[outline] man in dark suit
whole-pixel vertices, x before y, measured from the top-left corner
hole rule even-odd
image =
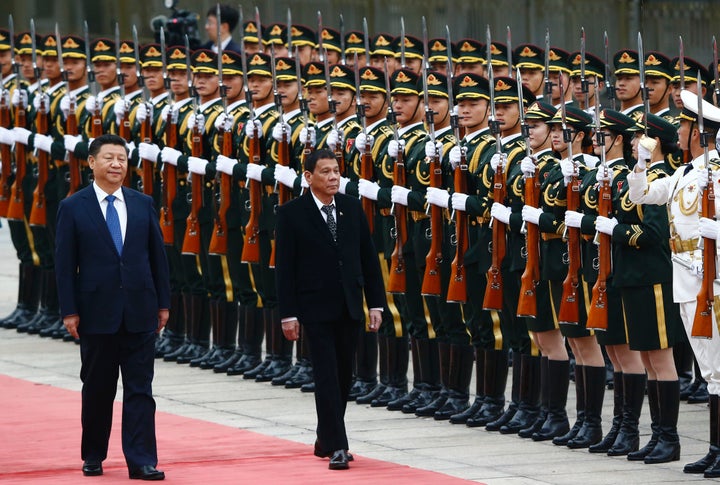
[[[222,46],[224,51],[233,51],[237,53],[241,53],[241,46],[232,39],[232,32],[236,27],[239,21],[239,11],[228,5],[220,5],[220,40],[217,39],[217,33],[218,29],[217,24],[217,6],[211,7],[206,14],[206,18],[205,30],[210,40],[200,47],[211,50],[218,53],[218,41]]]
[[[279,207],[276,231],[276,280],[283,331],[287,339],[297,340],[300,322],[309,342],[314,373],[316,410],[318,419],[315,455],[330,458],[329,469],[347,469],[352,457],[349,453],[344,418],[348,394],[352,383],[352,364],[357,341],[364,326],[363,292],[369,311],[369,328],[376,332],[381,322],[381,311],[385,304],[385,292],[379,264],[365,215],[358,200],[338,193],[341,173],[333,153],[327,150],[318,150],[306,157],[304,177],[310,188],[304,195]]]
[[[84,476],[102,475],[102,462],[106,457],[112,421],[113,400],[116,394],[118,374],[122,371],[123,389],[122,446],[131,479],[162,480],[165,473],[156,469],[157,455],[154,420],[155,406],[152,391],[155,338],[167,321],[169,312],[169,272],[157,215],[151,198],[139,192],[121,187],[128,168],[126,141],[116,135],[102,135],[94,140],[89,149],[88,163],[94,174],[94,183],[61,202],[57,219],[56,252],[56,271],[62,317],[69,334],[80,339],[82,394],[82,433],[81,452]]]

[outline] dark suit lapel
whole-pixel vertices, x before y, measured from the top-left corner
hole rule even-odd
[[[125,200],[127,215],[127,220],[126,233],[123,246],[136,232],[137,226],[140,222],[139,217],[130,217],[130,214],[137,215],[141,213],[141,212],[138,206],[139,202],[138,194],[134,193],[131,189],[127,189],[123,187],[122,189]]]
[[[341,197],[336,196],[334,200],[335,200],[336,209],[337,231],[337,241],[339,245],[343,239],[344,240],[346,225],[347,223],[346,218],[350,216],[348,216],[348,207],[345,200]]]
[[[111,247],[113,251],[117,253],[115,246],[102,213],[93,185],[91,184],[81,193],[86,200],[83,205],[88,213],[89,218],[98,228],[98,234],[101,234],[102,239]]]
[[[305,209],[308,213],[308,217],[307,219],[311,224],[313,229],[326,238],[328,242],[334,244],[330,231],[325,220],[320,212],[310,191],[308,191],[304,196]]]

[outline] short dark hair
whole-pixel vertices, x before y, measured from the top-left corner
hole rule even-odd
[[[238,24],[239,20],[239,12],[233,7],[228,5],[222,4],[220,8],[221,23],[228,23],[229,31],[231,32],[235,29]],[[215,17],[217,12],[216,7],[214,6],[207,11],[206,17],[211,17],[209,16]]]
[[[127,153],[127,144],[124,138],[114,134],[104,134],[94,139],[94,140],[90,145],[88,151],[88,156],[91,156],[95,157],[99,152],[102,146],[110,144],[114,145],[118,145],[124,147]]]
[[[305,170],[313,173],[318,161],[322,159],[330,159],[335,160],[335,154],[331,151],[327,149],[321,149],[313,151],[309,154],[305,160]]]

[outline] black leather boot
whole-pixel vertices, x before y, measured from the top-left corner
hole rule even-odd
[[[245,350],[245,327],[246,311],[244,306],[236,306],[235,311],[237,315],[237,341],[233,342],[234,350],[226,360],[217,364],[213,368],[213,372],[218,373],[226,373],[230,368],[234,367],[244,354]]]
[[[361,333],[356,349],[355,364],[355,380],[349,394],[348,399],[353,402],[357,397],[365,395],[372,391],[377,384],[378,348],[378,336],[376,332],[370,332],[366,330]]]
[[[411,337],[409,349],[410,353],[410,358],[412,362],[413,372],[413,380],[412,389],[407,393],[402,395],[398,398],[390,401],[387,405],[387,410],[402,410],[403,406],[408,403],[417,399],[420,395],[422,391],[422,387],[423,377],[418,355],[419,353],[419,346],[418,339]]]
[[[218,300],[214,299],[208,301],[208,310],[211,332],[209,343],[210,345],[202,354],[190,360],[190,367],[198,367],[213,355],[219,343],[218,338],[220,337],[223,330],[220,329],[218,314]]]
[[[184,341],[184,313],[182,307],[182,299],[180,294],[173,291],[170,295],[170,305],[168,322],[162,332],[161,337],[155,347],[155,358],[161,358],[177,349]]]
[[[611,428],[599,443],[590,446],[587,450],[591,453],[607,453],[613,445],[618,434],[622,418],[624,395],[623,381],[621,372],[615,372],[613,375],[613,418]]]
[[[547,379],[546,377],[548,395],[547,400],[547,416],[540,429],[534,432],[530,437],[535,441],[544,441],[553,439],[556,437],[565,435],[569,430],[569,423],[566,408],[569,383],[569,361],[556,361],[548,359],[547,364]]]
[[[717,457],[720,456],[720,436],[719,427],[720,423],[718,418],[719,402],[719,396],[711,394],[709,399],[710,417],[710,447],[708,452],[704,457],[697,461],[692,463],[686,464],[683,469],[684,473],[694,474],[705,473],[709,473],[705,478],[713,478],[720,477],[720,462],[717,462]]]
[[[540,365],[540,410],[534,422],[529,426],[518,431],[518,436],[522,438],[529,438],[541,428],[547,418],[548,412],[548,401],[549,391],[548,387],[549,359],[545,356],[541,356]]]
[[[15,328],[6,325],[17,318],[19,312],[23,310],[26,303],[26,299],[24,293],[25,288],[24,283],[25,275],[23,269],[24,264],[20,262],[18,276],[18,287],[16,307],[11,312],[11,313],[0,319],[0,327],[7,328]]]
[[[263,372],[266,367],[270,365],[272,358],[273,341],[272,338],[272,320],[268,309],[264,308],[259,309],[259,317],[263,330],[260,335],[264,334],[265,344],[265,357],[253,368],[244,372],[243,379],[256,379],[257,376]]]
[[[191,344],[192,324],[193,319],[192,316],[192,305],[191,301],[192,297],[189,293],[183,293],[181,299],[181,311],[184,319],[183,336],[183,342],[174,351],[165,353],[162,360],[170,362],[175,362],[179,356],[184,354]]]
[[[371,401],[371,407],[385,407],[391,402],[398,399],[408,393],[407,389],[408,385],[407,377],[407,373],[409,362],[409,344],[407,336],[395,337],[397,336],[390,336],[388,342],[388,360],[390,379],[389,385],[385,389],[380,396]]]
[[[521,378],[521,359],[519,355],[514,354],[512,362],[511,401],[507,408],[497,419],[490,421],[484,426],[487,431],[497,431],[514,417],[519,407],[520,386]]]
[[[678,337],[672,347],[674,360],[680,386],[680,400],[686,400],[691,393],[690,388],[693,381],[693,369],[694,355],[687,336],[686,332],[681,332],[682,335]]]
[[[436,420],[449,420],[451,416],[456,415],[468,408],[469,396],[469,387],[472,376],[472,372],[474,357],[474,351],[471,345],[454,344],[450,346],[450,360],[449,383],[448,385],[449,393],[448,397],[442,407],[436,411],[433,417]]]
[[[624,456],[639,449],[639,420],[642,409],[646,387],[647,378],[645,374],[630,374],[624,373],[623,378],[624,395],[623,414],[620,429],[613,446],[607,452],[608,456]]]
[[[282,328],[282,323],[279,314],[278,308],[271,308],[269,312],[272,324],[272,333],[273,343],[272,358],[270,364],[261,372],[256,377],[256,382],[268,382],[288,371],[292,364],[292,357],[293,341],[289,341],[284,335]]]
[[[190,344],[182,355],[177,357],[176,363],[181,364],[188,364],[192,361],[204,355],[208,350],[210,334],[210,313],[209,306],[210,300],[204,295],[191,295],[190,299],[191,305],[191,309],[190,314],[192,319],[190,324],[191,332]]]
[[[389,384],[390,380],[389,369],[388,343],[389,337],[383,334],[377,334],[378,342],[379,377],[379,383],[370,391],[364,395],[356,397],[356,403],[361,405],[365,404],[369,404],[380,396]]]
[[[55,272],[53,268],[48,269],[38,269],[41,283],[40,301],[38,311],[32,319],[24,324],[17,327],[17,331],[24,331],[30,334],[38,334],[40,331],[50,327],[60,319],[59,314],[59,307],[56,283]]]
[[[451,347],[449,343],[445,342],[437,342],[438,353],[439,357],[439,370],[441,389],[436,398],[428,404],[420,407],[415,410],[416,417],[424,417],[433,416],[445,403],[449,395],[449,388],[451,368]]]
[[[534,423],[540,411],[540,371],[541,357],[521,354],[521,371],[520,398],[518,410],[510,421],[503,426],[499,430],[501,434],[515,434]]]
[[[658,441],[652,452],[645,457],[644,464],[650,464],[665,463],[679,460],[681,448],[677,431],[677,423],[679,411],[679,383],[676,379],[675,381],[657,381],[659,404],[659,432]]]
[[[484,399],[484,380],[484,370],[485,350],[478,347],[474,347],[475,351],[474,355],[475,367],[476,383],[475,398],[472,404],[462,412],[451,416],[449,420],[451,424],[466,424],[468,420],[480,411],[483,405]]]
[[[215,345],[212,353],[204,360],[200,364],[200,369],[213,369],[218,365],[226,361],[235,354],[238,324],[238,309],[237,302],[233,301],[219,300],[217,303],[216,314],[217,322],[217,338],[214,337]]]
[[[313,368],[311,360],[311,355],[309,345],[306,338],[304,336],[301,328],[300,333],[299,342],[297,348],[299,352],[299,367],[296,373],[285,384],[285,388],[300,388],[304,385],[314,382],[313,372]]]
[[[651,420],[651,437],[647,444],[642,448],[627,455],[627,459],[631,461],[643,461],[646,456],[651,453],[657,443],[659,434],[659,401],[656,380],[647,380],[647,390],[649,409]]]
[[[33,310],[28,311],[23,319],[23,315],[18,315],[14,322],[14,327],[19,332],[26,333],[31,326],[37,321],[42,319],[45,313],[45,288],[46,282],[44,276],[44,270],[37,266],[32,266],[30,284],[32,285],[30,291],[33,304],[28,308]],[[7,328],[13,328],[11,326]]]
[[[582,426],[575,437],[568,442],[567,446],[572,449],[588,448],[590,446],[599,442],[602,438],[602,408],[604,397],[606,381],[605,366],[600,367],[583,366],[585,382],[585,418]]]
[[[576,420],[574,424],[567,433],[552,439],[553,444],[560,446],[566,446],[571,439],[575,438],[584,423],[585,417],[585,383],[584,366],[576,364],[574,367],[575,389],[576,397]]]
[[[486,350],[484,354],[483,375],[476,378],[482,382],[484,399],[481,407],[478,412],[469,418],[465,424],[469,427],[478,427],[485,426],[489,423],[498,420],[504,413],[505,409],[505,389],[507,384],[508,368],[508,352],[505,350]],[[515,386],[515,369],[513,372],[513,389]],[[517,368],[521,367],[518,359]],[[517,372],[519,378],[519,369]]]
[[[418,360],[420,375],[419,382],[413,387],[420,392],[411,399],[401,398],[395,401],[388,402],[388,410],[400,410],[404,413],[413,414],[418,408],[426,406],[432,402],[438,395],[440,391],[439,358],[437,340],[426,338],[420,338],[413,340],[418,348]]]
[[[246,306],[243,308],[245,317],[244,340],[243,356],[233,365],[226,372],[228,376],[242,375],[246,372],[251,370],[261,363],[261,348],[263,337],[264,322],[262,309],[254,306]]]
[[[21,263],[19,267],[18,300],[15,310],[0,322],[0,326],[11,329],[17,328],[20,325],[32,319],[37,312],[41,282],[40,269],[31,263]]]

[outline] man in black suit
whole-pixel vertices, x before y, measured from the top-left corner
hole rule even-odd
[[[276,233],[276,280],[283,331],[287,339],[297,340],[300,322],[309,342],[314,373],[316,410],[318,419],[315,455],[330,458],[329,469],[346,469],[353,456],[349,454],[344,418],[348,394],[352,383],[352,366],[356,344],[364,325],[363,292],[369,312],[369,328],[376,332],[381,322],[381,311],[385,304],[385,292],[379,264],[365,215],[358,200],[338,193],[341,173],[333,153],[327,150],[317,150],[306,158],[304,176],[310,189],[299,198],[278,207]]]
[[[56,243],[56,276],[63,322],[69,333],[80,340],[82,393],[82,431],[81,452],[84,476],[102,475],[102,461],[106,459],[119,371],[123,372],[122,446],[131,479],[162,480],[165,473],[156,469],[157,455],[154,420],[155,406],[152,391],[155,339],[169,317],[169,271],[158,221],[151,197],[122,187],[128,165],[128,153],[124,139],[115,135],[101,135],[89,147],[88,163],[94,174],[94,183],[61,202],[58,213]]]
[[[241,53],[241,46],[232,40],[232,32],[236,27],[239,21],[239,11],[228,5],[220,5],[220,40],[217,39],[217,7],[214,6],[209,9],[206,15],[206,21],[205,28],[209,41],[200,47],[211,50],[218,53],[218,41],[222,46],[224,51],[233,51],[237,53]]]

